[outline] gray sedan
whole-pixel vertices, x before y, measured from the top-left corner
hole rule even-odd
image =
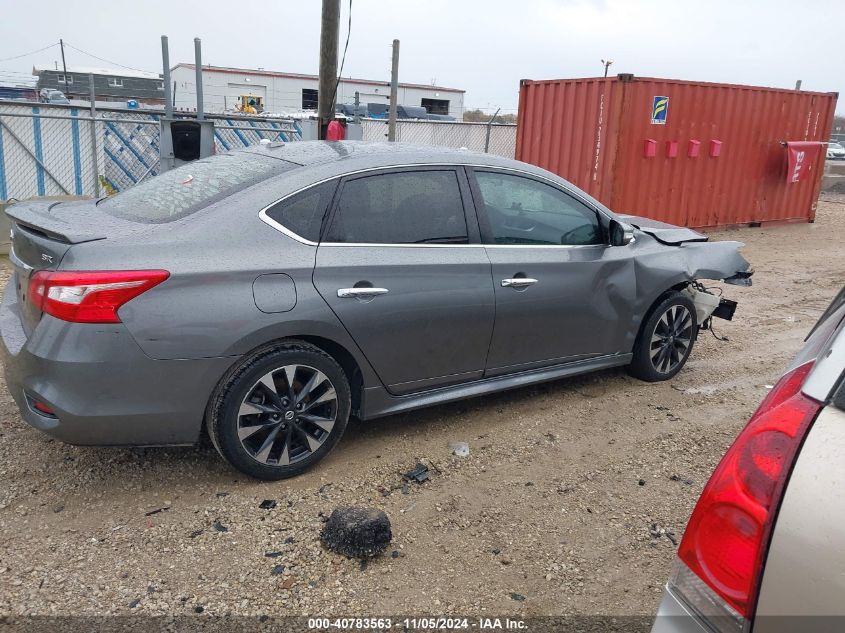
[[[13,274],[0,306],[0,329],[8,387],[27,423],[64,441],[77,444],[164,445],[195,443],[205,426],[219,452],[237,468],[257,478],[276,479],[298,474],[326,455],[339,440],[351,414],[366,419],[609,367],[626,366],[633,375],[648,381],[666,380],[682,369],[701,330],[716,316],[731,319],[736,303],[710,294],[701,279],[749,285],[751,273],[735,242],[714,242],[694,231],[613,212],[557,176],[527,164],[484,154],[386,144],[302,142],[274,143],[189,163],[108,199],[74,202],[28,202],[11,206]]]

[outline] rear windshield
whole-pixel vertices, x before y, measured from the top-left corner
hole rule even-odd
[[[101,202],[98,206],[108,214],[122,219],[144,223],[164,223],[185,217],[216,201],[297,166],[293,163],[249,153],[218,154],[205,159],[197,160],[159,175]]]

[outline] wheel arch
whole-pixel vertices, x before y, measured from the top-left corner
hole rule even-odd
[[[293,337],[287,337],[278,341],[282,342],[288,340],[300,340],[320,348],[334,359],[342,368],[349,382],[352,400],[352,411],[356,414],[360,411],[364,385],[364,380],[361,367],[353,354],[341,344],[330,339],[314,335],[302,335]]]
[[[239,356],[237,361],[233,362],[218,380],[208,397],[206,411],[203,417],[203,427],[206,427],[209,408],[218,390],[230,377],[234,373],[244,360],[260,352],[287,342],[300,341],[315,346],[333,358],[341,367],[349,382],[352,399],[352,411],[357,414],[360,410],[366,378],[364,373],[369,367],[361,364],[353,352],[349,350],[347,346],[331,338],[313,334],[294,334],[276,337],[254,346]]]
[[[654,311],[661,302],[669,295],[676,292],[680,292],[690,284],[693,280],[685,280],[677,282],[661,291],[651,297],[649,302],[646,302],[647,307],[643,312],[637,327],[637,333],[634,342],[634,346],[642,334],[643,328]]]

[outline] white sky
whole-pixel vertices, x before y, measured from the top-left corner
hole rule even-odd
[[[636,75],[787,87],[802,79],[804,89],[844,93],[836,111],[845,114],[845,0],[424,0],[352,0],[352,33],[343,76],[389,80],[391,39],[401,39],[400,80],[466,89],[465,107],[516,112],[519,80],[600,76],[602,58],[615,60],[610,73],[629,72]],[[25,53],[63,39],[70,44],[106,59],[142,70],[161,71],[160,34],[170,35],[171,63],[193,61],[193,36],[203,39],[203,62],[215,65],[317,73],[318,63],[320,0],[166,2],[161,0],[40,0],[34,3],[3,0],[0,9],[0,60]],[[22,59],[0,61],[0,80],[30,73],[33,64],[61,63],[57,47]],[[110,65],[66,48],[68,67]],[[341,48],[345,39],[349,0],[342,0]]]

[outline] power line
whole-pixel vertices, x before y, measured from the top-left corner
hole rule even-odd
[[[19,55],[6,58],[0,59],[0,62],[4,62],[18,59],[32,55],[49,49],[58,45],[58,41],[54,43],[39,49],[26,53]]]
[[[118,67],[145,73],[150,72],[145,70],[140,69],[124,65],[98,56],[90,53],[79,48],[74,46],[68,42],[64,42],[65,46],[66,46],[86,55],[93,58],[107,63]]]

